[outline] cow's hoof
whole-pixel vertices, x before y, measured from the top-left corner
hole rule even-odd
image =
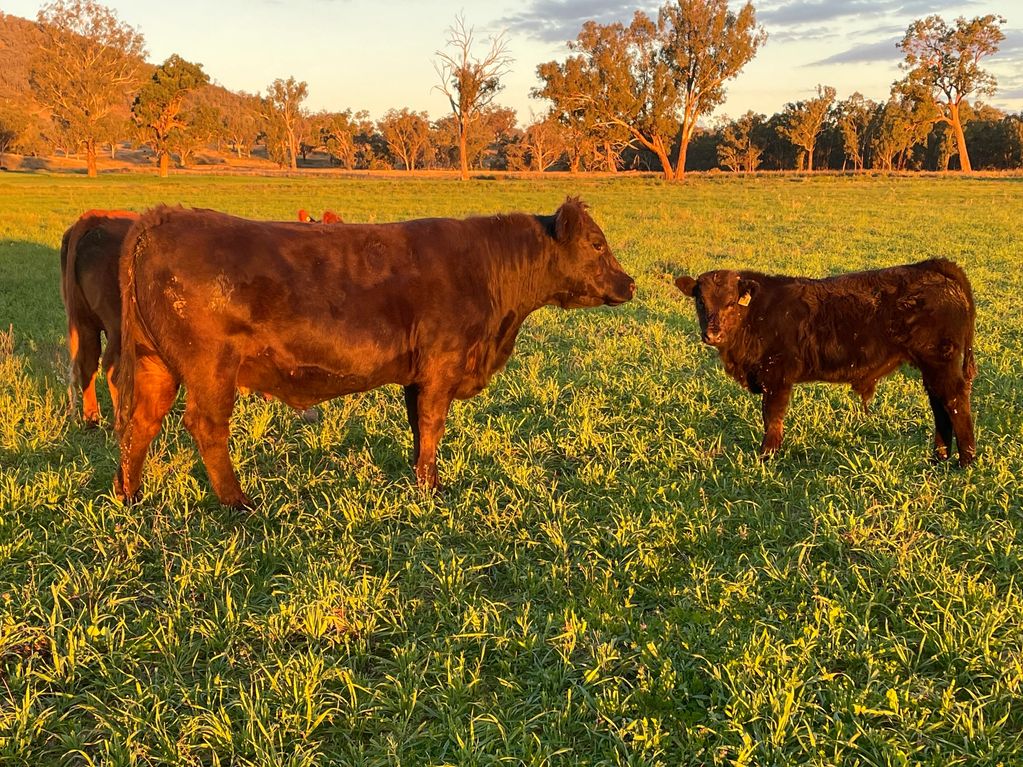
[[[931,458],[932,462],[938,464],[942,463],[948,460],[949,456],[947,448],[942,447],[940,448],[935,448]]]
[[[321,415],[319,409],[315,407],[311,407],[301,411],[300,416],[301,420],[306,423],[313,424],[319,422]]]
[[[98,428],[101,424],[101,419],[98,415],[93,417],[85,417],[83,420],[83,424],[84,428],[89,429],[93,429]]]
[[[966,453],[960,453],[958,462],[960,467],[965,468],[969,466],[974,462],[976,457],[974,452],[968,452]]]
[[[113,485],[113,493],[120,503],[124,505],[133,505],[139,502],[142,493],[137,489],[132,493],[128,493],[125,488],[121,471],[118,469]]]
[[[256,503],[242,492],[237,496],[230,498],[223,498],[219,499],[222,505],[239,511],[253,511],[256,507]]]

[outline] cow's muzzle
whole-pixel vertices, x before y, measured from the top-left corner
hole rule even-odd
[[[616,279],[612,290],[609,294],[605,296],[605,304],[612,306],[617,306],[630,300],[634,297],[636,290],[636,283],[631,277],[623,274],[623,278]]]

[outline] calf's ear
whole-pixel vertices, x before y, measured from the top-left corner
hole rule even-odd
[[[739,298],[738,303],[742,306],[748,306],[754,296],[759,288],[759,284],[754,280],[740,279],[738,285]]]
[[[585,204],[577,197],[569,197],[559,208],[555,215],[555,235],[559,242],[569,242],[583,230],[583,221],[585,214]]]
[[[675,284],[682,293],[688,296],[693,297],[697,281],[691,277],[687,276],[680,276],[675,279]]]

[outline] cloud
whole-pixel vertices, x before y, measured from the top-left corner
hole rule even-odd
[[[840,64],[853,64],[882,61],[898,62],[904,58],[896,44],[902,40],[901,36],[896,38],[888,38],[880,41],[858,45],[805,66],[820,66]]]
[[[950,11],[957,14],[955,8],[961,8],[965,3],[946,3],[938,6],[931,0],[792,0],[765,5],[763,10],[758,13],[758,19],[769,25],[787,26],[837,21],[842,19],[865,18],[876,19],[883,16],[914,17]]]
[[[655,16],[659,3],[644,3],[624,2],[620,0],[534,0],[523,4],[522,9],[498,20],[495,26],[505,26],[509,31],[522,33],[546,42],[565,42],[576,38],[585,21],[592,20],[605,24],[620,21],[629,23],[636,10],[643,10]]]

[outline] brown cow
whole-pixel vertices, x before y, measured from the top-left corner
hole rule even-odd
[[[465,219],[426,219],[387,224],[339,224],[329,227],[255,222],[211,211],[157,208],[145,214],[126,241],[121,262],[121,282],[125,299],[121,407],[119,412],[120,466],[114,488],[121,498],[135,498],[147,450],[182,383],[187,391],[184,422],[196,441],[214,489],[224,505],[251,506],[239,484],[228,453],[229,422],[237,386],[265,391],[296,408],[393,383],[403,386],[408,419],[413,435],[415,472],[419,485],[438,488],[436,452],[451,401],[475,396],[507,362],[522,323],[531,312],[550,303],[566,308],[621,304],[634,296],[635,284],[613,257],[603,234],[578,199],[568,199],[553,216],[513,214]]]
[[[120,210],[90,210],[83,214],[64,234],[61,246],[61,292],[68,320],[68,340],[71,356],[69,398],[73,406],[75,401],[74,386],[82,389],[82,417],[89,426],[96,426],[101,418],[95,387],[102,345],[101,333],[106,336],[106,345],[102,352],[102,365],[106,373],[114,414],[118,408],[115,372],[120,352],[121,299],[118,281],[118,259],[124,239],[133,222],[139,218],[139,213]],[[328,209],[320,220],[325,224],[341,222],[340,216]],[[306,422],[316,420],[318,414],[312,409],[301,413]],[[299,221],[315,222],[305,210],[298,210]]]
[[[920,369],[935,421],[934,458],[947,460],[954,431],[960,464],[965,467],[975,459],[975,443],[970,401],[971,384],[976,371],[973,348],[975,308],[970,284],[963,270],[949,260],[938,259],[907,265],[819,279],[769,276],[757,272],[720,270],[675,280],[680,291],[694,298],[704,342],[717,348],[728,374],[754,393],[761,394],[765,434],[760,452],[767,454],[780,448],[784,416],[794,383],[813,381],[848,383],[861,396],[865,410],[879,380],[905,362]]]
[[[125,235],[138,217],[138,213],[116,210],[90,210],[82,215],[64,234],[61,246],[61,293],[68,319],[68,341],[71,359],[69,393],[70,402],[75,403],[74,386],[82,389],[82,414],[86,423],[93,426],[99,423],[101,416],[96,394],[96,381],[102,346],[102,335],[106,335],[106,346],[101,355],[115,414],[118,405],[114,374],[119,355],[121,297],[118,288],[118,258]]]

